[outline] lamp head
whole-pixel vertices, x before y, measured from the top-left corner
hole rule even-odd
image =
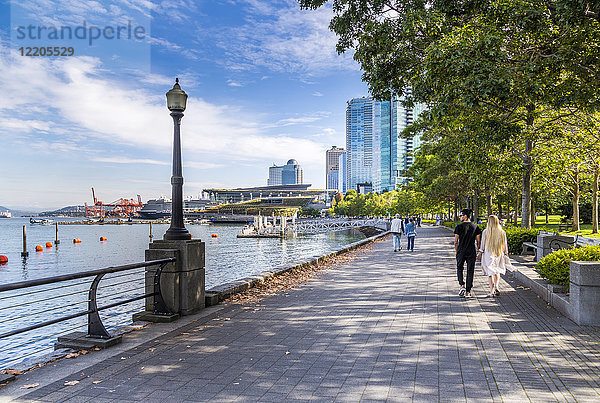
[[[178,78],[176,78],[176,82],[171,90],[166,93],[167,101],[167,106],[170,111],[184,111],[186,108],[187,95],[181,88],[179,84]]]

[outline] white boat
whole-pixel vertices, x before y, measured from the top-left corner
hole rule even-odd
[[[10,211],[0,211],[0,218],[11,218],[11,216],[12,216]]]
[[[54,222],[53,220],[49,219],[38,219],[30,218],[30,224],[49,225],[53,224]]]

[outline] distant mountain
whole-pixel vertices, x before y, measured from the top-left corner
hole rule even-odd
[[[62,215],[71,216],[81,216],[85,215],[85,206],[77,205],[75,206],[67,206],[56,210],[48,211],[44,211],[39,213],[40,216],[58,216]]]
[[[8,208],[1,206],[0,207],[0,212],[9,211],[10,211]]]

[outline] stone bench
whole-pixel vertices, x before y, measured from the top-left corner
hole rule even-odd
[[[533,254],[537,261],[537,244],[532,242],[523,242],[521,255],[528,255]]]

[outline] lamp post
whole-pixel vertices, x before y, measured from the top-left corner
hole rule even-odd
[[[164,240],[191,240],[191,235],[185,227],[183,219],[183,184],[180,133],[180,126],[184,111],[186,107],[187,95],[181,88],[176,77],[176,82],[171,90],[166,93],[167,101],[167,108],[171,111],[170,115],[173,117],[174,125],[173,160],[173,171],[171,179],[172,189],[172,214],[170,227],[166,232],[164,236]]]

